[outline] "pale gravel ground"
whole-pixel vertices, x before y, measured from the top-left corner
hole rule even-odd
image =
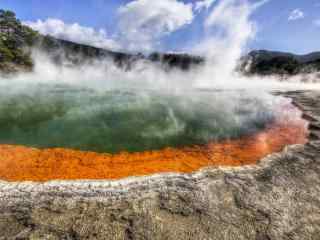
[[[292,98],[295,104],[303,110],[306,118],[311,122],[310,128],[311,134],[309,143],[305,145],[290,146],[281,153],[274,154],[264,159],[256,166],[234,168],[204,169],[194,174],[185,175],[168,174],[142,178],[134,178],[118,181],[92,181],[33,183],[0,183],[0,239],[164,239],[215,239],[219,240],[244,239],[265,240],[292,239],[296,240],[305,239],[320,240],[320,140],[320,92],[299,91],[281,94]]]

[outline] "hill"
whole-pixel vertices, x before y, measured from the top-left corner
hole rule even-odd
[[[22,24],[20,20],[17,19],[15,13],[10,11],[0,10],[0,71],[3,73],[10,73],[20,71],[31,71],[34,63],[31,56],[31,52],[33,48],[38,49],[47,54],[58,64],[59,64],[66,60],[75,65],[83,63],[88,61],[107,58],[112,60],[118,67],[129,69],[138,60],[142,60],[156,62],[168,68],[180,68],[184,70],[189,70],[193,65],[197,65],[205,61],[201,58],[185,54],[166,54],[154,53],[148,56],[145,56],[139,53],[137,54],[133,54],[113,51],[94,47],[59,39],[49,36],[45,36]]]
[[[303,55],[298,55],[290,53],[283,52],[279,52],[263,50],[259,50],[257,51],[252,51],[246,56],[242,58],[240,70],[250,75],[252,74],[263,75],[270,75],[274,74],[281,75],[295,75],[304,73],[320,72],[320,52],[314,52],[309,54]]]

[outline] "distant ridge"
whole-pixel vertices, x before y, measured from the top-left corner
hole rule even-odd
[[[304,73],[320,72],[320,52],[314,52],[307,54],[303,55],[299,55],[285,52],[272,51],[264,50],[256,50],[249,53],[241,59],[239,70],[247,74],[268,75],[276,74],[279,75],[294,75]]]
[[[306,63],[315,61],[320,59],[320,51],[318,52],[314,52],[307,54],[302,55],[294,54],[286,52],[275,51],[261,50],[257,50],[250,52],[248,55],[250,56],[264,58],[264,60],[269,60],[276,57],[291,57],[295,59],[300,63]]]
[[[0,10],[0,72],[5,73],[12,73],[20,71],[32,71],[33,65],[33,60],[31,57],[31,49],[36,48],[47,54],[58,64],[66,60],[75,65],[98,59],[110,59],[119,67],[129,70],[137,60],[142,60],[156,62],[160,64],[166,69],[179,68],[183,70],[187,70],[194,66],[201,64],[205,59],[187,54],[156,53],[146,56],[140,53],[134,54],[127,53],[108,50],[64,40],[58,39],[51,36],[45,36],[33,30],[29,27],[24,25],[16,17],[15,13],[10,11]]]

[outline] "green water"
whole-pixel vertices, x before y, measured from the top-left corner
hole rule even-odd
[[[17,144],[43,148],[62,147],[100,152],[115,153],[121,151],[129,151],[129,152],[161,149],[169,146],[173,147],[186,146],[242,136],[263,128],[273,117],[272,108],[264,99],[250,96],[245,93],[205,92],[191,92],[182,94],[162,93],[155,91],[120,90],[110,91],[102,91],[64,86],[40,86],[11,91],[9,88],[0,90],[0,144]]]

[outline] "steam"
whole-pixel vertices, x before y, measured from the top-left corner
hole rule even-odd
[[[187,72],[176,69],[168,71],[157,64],[142,60],[135,63],[133,67],[128,71],[119,68],[109,59],[99,60],[74,67],[68,67],[72,64],[65,59],[61,66],[57,66],[47,55],[35,50],[33,56],[35,63],[35,69],[33,73],[19,75],[9,80],[19,86],[21,83],[64,84],[79,85],[100,90],[131,88],[140,89],[155,89],[175,92],[201,88],[212,89],[258,89],[271,90],[281,88],[289,89],[302,88],[317,88],[316,80],[319,74],[306,74],[281,81],[278,76],[258,77],[246,77],[235,71],[241,57],[246,51],[249,42],[254,39],[257,31],[257,25],[251,19],[252,14],[269,1],[263,0],[252,4],[247,0],[221,0],[219,1],[200,1],[194,6],[198,12],[197,6],[209,9],[210,5],[215,5],[204,21],[203,26],[206,33],[204,39],[189,51],[205,57],[207,62],[203,65]],[[186,5],[175,0],[167,0],[163,3],[158,3],[153,15],[144,16],[142,21],[135,31],[142,34],[141,38],[146,37],[152,40],[152,32],[144,28],[150,25],[157,27],[161,33],[171,25],[170,32],[180,27],[190,23],[191,19],[195,17],[190,4]],[[123,31],[124,21],[131,22],[132,12],[144,13],[140,10],[147,5],[150,9],[153,2],[145,0],[137,0],[119,9],[121,13],[130,12],[131,19],[126,18],[121,22]],[[173,8],[169,8],[171,3],[180,12],[187,12],[186,16],[173,16]],[[170,18],[163,20],[160,9],[170,12]],[[156,16],[158,25],[148,23]],[[148,32],[139,32],[140,27]],[[6,80],[1,82],[0,84],[6,84]],[[133,40],[134,45],[138,43]],[[178,25],[173,24],[177,21]]]
[[[220,1],[205,21],[204,26],[207,32],[207,36],[195,50],[208,56],[210,61],[207,63],[211,65],[213,63],[218,68],[215,76],[220,76],[222,71],[224,76],[230,76],[234,69],[248,41],[254,37],[255,31],[254,25],[249,18],[255,8],[246,1],[228,0],[224,1]]]
[[[39,85],[35,88],[12,92],[4,88],[0,88],[0,128],[1,134],[0,143],[25,145],[35,147],[63,147],[100,152],[139,151],[161,149],[168,147],[190,146],[196,144],[205,144],[209,141],[214,141],[235,138],[261,130],[266,124],[275,119],[274,110],[279,107],[279,99],[272,99],[266,94],[257,97],[240,92],[198,91],[190,91],[182,93],[171,93],[140,89],[139,91],[125,90],[99,91],[92,89],[61,85]]]
[[[235,71],[239,63],[240,59],[245,53],[249,44],[255,37],[258,27],[251,19],[251,15],[270,0],[263,0],[252,4],[245,0],[226,0],[224,1],[219,1],[218,4],[209,15],[204,23],[204,27],[207,33],[203,41],[198,44],[193,50],[196,54],[205,55],[207,59],[206,65],[204,66],[197,79],[197,87],[204,88],[227,88],[262,89],[266,90],[279,89],[291,89],[318,88],[319,86],[313,84],[317,82],[318,77],[318,73],[312,74],[306,74],[288,78],[284,81],[277,76],[259,77],[247,77]]]
[[[198,76],[198,71],[185,72],[178,70],[167,71],[159,65],[146,61],[136,61],[129,71],[118,67],[112,59],[96,60],[89,63],[85,63],[81,65],[73,66],[66,58],[62,63],[58,65],[53,62],[51,58],[39,51],[34,51],[33,56],[35,63],[34,71],[30,73],[26,73],[18,74],[9,80],[3,79],[0,83],[4,85],[8,84],[13,85],[22,85],[29,84],[33,85],[42,84],[50,84],[54,85],[61,84],[91,88],[100,91],[120,89],[150,89],[162,91],[178,91],[184,89],[192,89],[194,79]]]

